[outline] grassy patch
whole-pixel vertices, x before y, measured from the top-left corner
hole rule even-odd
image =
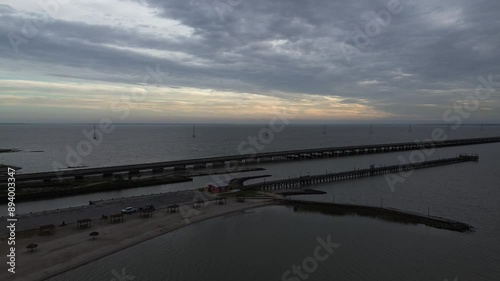
[[[124,180],[126,179],[104,180],[89,180],[81,182],[76,181],[55,182],[21,187],[21,184],[18,185],[16,195],[16,201],[26,201],[67,196],[79,194],[93,193],[98,192],[131,188],[182,182],[191,181],[192,179],[188,177],[175,175],[177,176],[149,178]],[[3,203],[7,202],[7,197],[6,188],[2,188],[0,194]]]

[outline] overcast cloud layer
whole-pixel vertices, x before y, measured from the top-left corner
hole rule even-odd
[[[50,1],[6,1],[0,8],[0,122],[67,121],[91,121],[94,117],[114,114],[113,105],[124,94],[135,91],[148,93],[146,98],[132,105],[128,122],[238,121],[259,120],[284,112],[299,120],[323,121],[368,121],[395,122],[406,121],[443,122],[443,113],[472,96],[481,76],[500,82],[498,52],[500,45],[500,0],[474,1],[456,0],[450,1],[372,0],[350,1],[314,0],[188,0],[98,1],[54,0]],[[482,100],[469,121],[474,122],[496,122],[500,116],[499,85],[487,100]],[[152,69],[157,76],[145,81]]]

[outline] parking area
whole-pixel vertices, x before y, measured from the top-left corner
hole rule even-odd
[[[141,196],[93,202],[93,205],[62,209],[30,214],[21,215],[18,219],[16,226],[16,231],[36,229],[41,225],[50,225],[48,224],[60,225],[63,221],[67,224],[76,223],[77,220],[89,218],[92,219],[100,219],[103,215],[107,216],[120,213],[123,208],[132,207],[137,209],[151,205],[158,209],[166,207],[175,203],[178,204],[187,203],[195,201],[199,198],[206,198],[206,195],[196,191],[183,191],[181,192],[174,192],[156,195]],[[6,220],[1,220],[0,225],[0,229],[6,229]]]

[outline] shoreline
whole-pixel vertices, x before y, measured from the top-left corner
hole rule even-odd
[[[16,197],[16,202],[34,202],[43,199],[51,199],[69,197],[77,195],[81,195],[129,189],[134,189],[143,187],[167,185],[172,184],[186,182],[192,182],[193,178],[197,177],[222,174],[227,173],[242,173],[266,170],[259,167],[251,168],[245,168],[225,170],[188,171],[184,174],[170,174],[158,175],[152,174],[140,177],[135,177],[131,179],[124,179],[120,177],[108,179],[92,179],[79,182],[72,180],[62,182],[42,183],[19,183],[19,188]],[[4,204],[8,203],[6,192],[1,191],[0,195],[2,199],[0,199],[0,204]],[[1,183],[0,187],[6,189],[6,184]],[[23,189],[29,191],[23,193]]]
[[[137,242],[123,247],[115,250],[106,254],[95,258],[86,262],[64,270],[51,276],[39,280],[41,281],[50,279],[67,272],[95,261],[126,249],[137,245],[144,242],[154,239],[158,237],[194,224],[195,224],[219,217],[226,216],[255,208],[257,208],[268,205],[272,205],[274,203],[272,201],[264,203],[258,205],[250,206],[243,208],[231,211],[226,213],[218,214],[192,222],[179,227],[162,232]]]
[[[249,199],[244,203],[236,202],[236,200],[228,200],[226,205],[215,205],[214,201],[208,201],[205,207],[198,209],[191,208],[172,214],[166,209],[156,210],[151,218],[142,218],[125,215],[125,223],[105,224],[95,221],[91,228],[83,230],[79,229],[74,225],[60,226],[56,227],[56,234],[49,236],[40,236],[33,234],[26,237],[16,237],[16,274],[8,273],[6,263],[0,275],[1,280],[46,280],[71,270],[141,243],[187,226],[215,218],[271,204],[273,203],[274,199]],[[40,246],[33,252],[29,252],[25,247],[28,243],[39,242]],[[87,234],[92,231],[97,231],[101,234],[94,241]],[[7,243],[1,243],[2,252],[7,252]],[[196,213],[188,218],[189,222],[185,220],[186,212],[189,214]],[[0,241],[7,240],[3,236]],[[23,267],[30,270],[23,271]]]
[[[462,228],[465,224],[443,218],[429,217],[414,213],[399,210],[367,206],[349,205],[310,201],[280,199],[269,196],[262,198],[246,198],[244,202],[240,202],[235,198],[227,197],[227,203],[220,205],[212,198],[207,200],[202,208],[194,209],[191,204],[197,199],[179,204],[180,208],[176,213],[171,213],[169,208],[163,207],[153,212],[153,216],[148,218],[139,217],[137,213],[133,215],[123,215],[126,222],[116,223],[111,223],[107,220],[92,220],[92,227],[83,229],[78,228],[76,223],[72,223],[65,226],[57,226],[55,234],[48,236],[38,236],[37,229],[17,232],[16,241],[16,274],[8,273],[6,263],[3,270],[0,274],[0,280],[23,280],[32,281],[47,280],[110,255],[163,235],[188,226],[215,218],[244,212],[250,209],[271,205],[294,205],[294,211],[317,212],[334,215],[353,215],[366,216],[400,223],[421,224],[436,228],[466,232],[470,232]],[[41,244],[34,252],[29,252],[25,247],[31,243]],[[97,231],[101,234],[94,240],[90,239],[88,233]],[[8,252],[7,243],[0,243],[1,252]],[[0,242],[7,241],[7,236],[2,234]],[[22,271],[28,267],[30,271]],[[196,197],[205,195],[199,193]],[[450,225],[443,228],[443,224]],[[452,229],[456,227],[462,230]]]

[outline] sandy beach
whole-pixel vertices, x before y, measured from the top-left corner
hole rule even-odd
[[[4,262],[0,276],[0,280],[43,280],[134,245],[185,226],[216,217],[272,203],[271,199],[248,199],[244,202],[239,202],[231,198],[223,205],[216,205],[214,201],[206,202],[204,207],[196,209],[189,205],[181,206],[179,212],[171,213],[166,209],[157,209],[150,218],[142,218],[138,213],[124,216],[124,222],[111,224],[109,220],[94,220],[90,228],[80,229],[74,224],[56,227],[55,234],[47,236],[39,236],[37,232],[19,232],[16,236],[16,274],[7,271],[7,266]],[[8,253],[8,247],[4,233],[0,241],[0,248],[2,253]],[[33,252],[25,248],[31,243],[35,243],[39,245]],[[100,235],[94,240],[88,235],[96,230]]]

